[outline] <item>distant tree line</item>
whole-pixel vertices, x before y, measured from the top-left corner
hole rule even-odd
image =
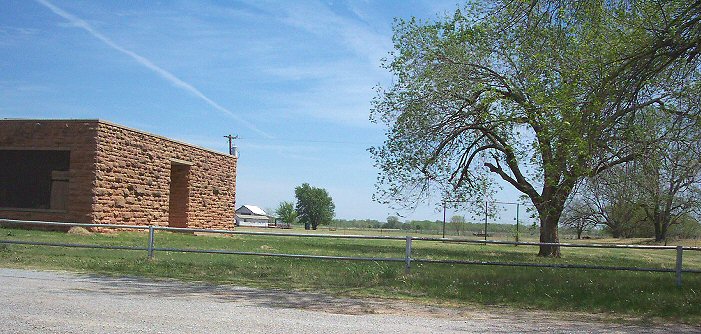
[[[648,124],[645,131],[664,131],[675,139],[648,147],[649,153],[645,159],[616,166],[594,177],[589,177],[580,182],[566,204],[559,222],[564,233],[574,235],[579,239],[587,235],[608,235],[615,238],[643,237],[662,241],[670,238],[701,238],[701,224],[698,217],[701,212],[701,134],[697,127],[687,126],[678,119],[659,116]],[[290,225],[299,224],[314,230],[320,225],[332,225],[337,228],[380,229],[389,229],[432,234],[439,234],[444,228],[447,235],[468,235],[485,232],[484,222],[471,222],[461,215],[453,215],[445,223],[441,220],[411,220],[403,221],[397,216],[388,216],[385,221],[370,219],[333,219],[335,205],[325,189],[313,187],[305,183],[295,189],[296,203],[282,202],[275,211],[279,219]],[[486,233],[516,234],[515,224],[489,223]],[[520,234],[536,234],[539,230],[537,225],[521,227]]]
[[[394,229],[408,231],[427,232],[431,231],[436,232],[442,231],[443,227],[443,220],[409,220],[402,222],[398,216],[388,216],[385,222],[369,219],[359,219],[353,220],[339,219],[335,219],[332,224],[337,227],[342,228],[356,228],[379,229]],[[479,223],[467,222],[464,216],[457,215],[450,218],[446,223],[446,230],[449,235],[461,235],[470,234],[474,232],[482,232],[484,229],[484,223]],[[488,231],[491,233],[495,232],[500,233],[511,233],[515,231],[515,225],[511,224],[488,224]]]

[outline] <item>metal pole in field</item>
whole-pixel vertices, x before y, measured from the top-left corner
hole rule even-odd
[[[518,242],[519,242],[519,203],[516,203],[516,234],[515,241]],[[514,245],[517,246],[519,245]]]
[[[151,224],[151,226],[149,226],[149,231],[148,250],[148,257],[149,259],[153,259],[154,255],[154,228]]]
[[[443,202],[443,236],[441,237],[445,238],[446,220],[446,204],[447,203]]]
[[[676,283],[677,287],[681,287],[682,285],[682,260],[683,246],[677,246],[676,251],[677,249],[676,268]]]
[[[411,262],[411,257],[412,237],[410,236],[406,236],[405,260],[405,274],[410,274]]]
[[[488,203],[485,199],[485,218],[484,235],[484,239],[486,242],[487,238],[487,230],[488,216]]]

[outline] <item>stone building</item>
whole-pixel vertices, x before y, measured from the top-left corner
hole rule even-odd
[[[85,223],[147,225],[200,228],[233,229],[235,216],[236,157],[231,156],[100,120],[0,120],[0,218]]]

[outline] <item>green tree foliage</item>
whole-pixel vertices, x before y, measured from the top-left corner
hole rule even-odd
[[[368,228],[379,228],[383,225],[380,221],[372,219],[353,219],[349,220],[343,219],[334,219],[333,224],[341,228],[359,228],[363,229]]]
[[[456,232],[456,235],[460,235],[461,229],[464,236],[465,232],[465,225],[466,221],[464,216],[460,215],[455,215],[451,217],[450,222],[451,224],[454,228]]]
[[[701,131],[696,125],[676,116],[671,117],[662,113],[652,119],[650,128],[653,133],[665,132],[673,134],[673,138],[656,144],[648,149],[648,154],[637,162],[630,178],[634,180],[638,195],[632,199],[644,212],[648,222],[653,225],[655,240],[660,241],[665,240],[670,226],[681,223],[688,215],[701,209]],[[698,95],[693,97],[694,102],[698,103]],[[692,108],[700,108],[700,102]]]
[[[412,206],[438,192],[440,199],[478,199],[495,178],[499,178],[527,196],[536,208],[540,224],[540,242],[558,242],[558,223],[566,201],[575,185],[584,177],[594,176],[612,167],[639,158],[647,144],[664,138],[650,138],[636,127],[652,109],[675,113],[675,106],[690,82],[695,82],[701,26],[701,3],[697,1],[574,1],[504,0],[489,4],[475,3],[439,21],[398,20],[394,28],[394,52],[384,66],[396,76],[390,88],[378,88],[378,96],[373,100],[372,121],[387,123],[387,138],[383,146],[370,148],[380,172],[375,199],[381,202]],[[559,246],[542,245],[538,253],[542,256],[560,256]]]
[[[691,216],[684,216],[679,219],[679,223],[675,225],[671,226],[668,232],[668,237],[678,239],[701,239],[701,222]]]
[[[671,226],[680,223],[689,215],[701,210],[701,129],[698,125],[698,121],[674,114],[659,111],[650,115],[639,128],[652,137],[659,137],[662,132],[669,138],[662,141],[651,143],[646,147],[646,154],[635,161],[614,167],[588,180],[583,188],[583,195],[592,210],[608,228],[614,237],[654,237],[656,241],[664,241]],[[700,96],[696,95],[684,100],[687,109],[701,110]]]
[[[293,203],[284,201],[279,204],[279,205],[275,212],[278,217],[285,223],[289,225],[295,224],[298,219],[298,214],[295,210]]]
[[[317,229],[318,225],[325,224],[329,224],[332,220],[335,214],[334,212],[335,206],[332,199],[326,190],[322,188],[311,187],[308,183],[305,183],[295,188],[295,195],[297,200],[296,209],[301,223],[308,224],[315,230]]]
[[[629,172],[626,163],[611,168],[595,177],[587,179],[582,184],[579,195],[582,201],[590,211],[594,220],[605,226],[604,231],[615,238],[642,237],[649,237],[648,229],[641,227],[645,219],[645,213],[632,201],[638,193]]]
[[[402,228],[402,224],[400,220],[397,216],[388,216],[386,220],[386,223],[382,225],[382,228],[389,229],[398,229]]]

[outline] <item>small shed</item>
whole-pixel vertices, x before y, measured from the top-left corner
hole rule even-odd
[[[236,225],[239,226],[262,227],[269,227],[272,223],[274,227],[275,222],[275,218],[267,214],[264,210],[257,206],[253,205],[244,205],[236,210]]]
[[[236,157],[101,120],[4,120],[0,121],[0,218],[105,224],[151,225],[177,227],[231,229],[235,205]]]

